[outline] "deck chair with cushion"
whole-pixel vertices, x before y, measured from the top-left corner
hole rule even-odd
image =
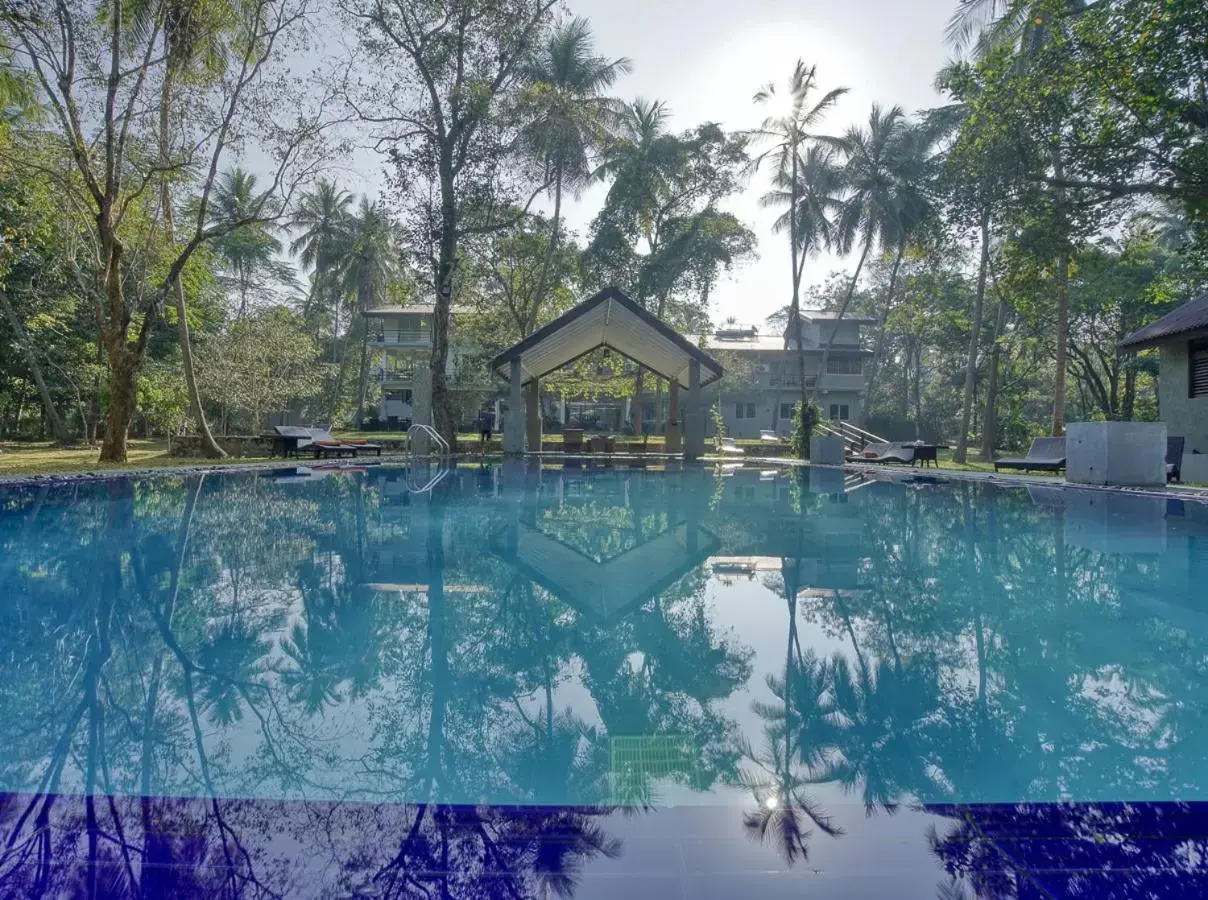
[[[717,443],[717,448],[719,452],[733,454],[744,455],[745,452],[741,446],[737,444],[733,438],[723,436],[718,438]]]
[[[901,442],[868,444],[863,450],[859,458],[859,462],[915,464],[915,449]]]
[[[565,429],[563,432],[563,451],[567,453],[580,453],[584,452],[584,433],[582,429]]]
[[[1166,465],[1167,482],[1181,482],[1181,462],[1185,447],[1185,438],[1181,436],[1168,436],[1165,461]]]
[[[309,429],[312,444],[304,448],[312,451],[316,459],[322,456],[334,456],[338,458],[345,454],[355,458],[361,452],[372,452],[381,455],[381,446],[361,440],[350,440],[338,439],[331,435],[329,430],[318,426],[314,426]]]
[[[1023,457],[1006,457],[994,461],[995,472],[1003,469],[1029,471],[1040,471],[1057,472],[1065,468],[1066,462],[1065,437],[1046,437],[1034,439],[1027,455]]]

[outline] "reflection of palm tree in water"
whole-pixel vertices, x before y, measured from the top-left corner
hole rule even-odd
[[[827,663],[818,660],[813,651],[802,651],[797,624],[800,547],[796,559],[783,559],[779,586],[773,580],[768,587],[780,588],[788,606],[789,616],[783,677],[768,676],[767,685],[779,704],[752,703],[754,711],[767,722],[764,751],[757,753],[745,739],[741,744],[741,756],[755,767],[741,772],[740,781],[751,791],[756,805],[743,813],[743,824],[749,835],[763,843],[772,843],[789,865],[808,858],[808,840],[812,834],[807,822],[833,838],[844,833],[805,791],[812,783],[811,770],[824,762],[826,749],[834,737],[825,697],[829,678]]]

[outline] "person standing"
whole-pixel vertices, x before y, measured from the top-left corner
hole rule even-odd
[[[491,440],[495,424],[495,417],[493,412],[489,406],[484,405],[479,414],[478,422],[481,440],[482,453],[485,454],[489,441]]]

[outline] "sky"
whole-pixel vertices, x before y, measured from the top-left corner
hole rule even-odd
[[[569,0],[569,11],[591,19],[599,53],[610,58],[628,56],[633,72],[619,80],[613,92],[624,100],[640,97],[665,101],[672,111],[671,127],[678,131],[712,120],[730,131],[757,126],[765,114],[751,102],[754,93],[769,80],[784,85],[798,57],[817,65],[820,89],[847,86],[850,90],[824,123],[824,131],[840,135],[850,125],[866,121],[872,104],[901,105],[908,113],[941,103],[932,86],[934,75],[951,55],[942,33],[959,0],[656,0]],[[776,212],[759,209],[758,198],[765,188],[765,177],[757,175],[745,191],[726,205],[757,233],[759,259],[734,272],[714,293],[711,317],[716,324],[733,315],[741,323],[758,324],[789,301],[790,285],[787,238],[770,230]],[[604,196],[603,186],[586,193],[568,212],[568,225],[583,237]],[[847,261],[823,255],[807,264],[802,286],[820,282]],[[354,157],[366,190],[381,183],[379,160],[367,152]]]

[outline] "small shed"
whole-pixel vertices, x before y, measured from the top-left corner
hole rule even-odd
[[[1155,347],[1159,349],[1159,413],[1170,435],[1186,437],[1181,477],[1186,481],[1208,482],[1208,291],[1125,338],[1119,345],[1120,350],[1134,352]]]

